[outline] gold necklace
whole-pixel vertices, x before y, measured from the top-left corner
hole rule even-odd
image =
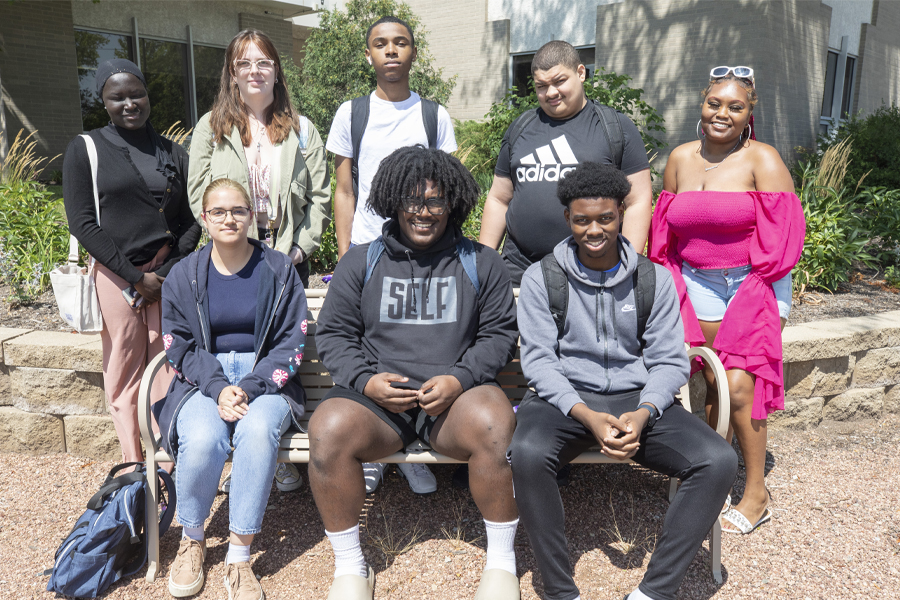
[[[718,168],[728,157],[732,153],[738,148],[742,141],[740,137],[735,145],[725,156],[720,162],[712,166],[704,168],[706,172]],[[701,140],[701,156],[704,160],[705,164],[709,164],[709,162],[704,155],[705,140]]]

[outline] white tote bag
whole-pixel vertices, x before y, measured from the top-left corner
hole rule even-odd
[[[67,264],[59,266],[51,271],[50,276],[52,286],[61,317],[79,333],[101,333],[103,325],[93,272],[93,258],[87,269],[79,265],[78,242],[75,237],[70,235],[70,246]],[[98,161],[96,149],[92,139],[87,135],[83,135],[90,162],[95,209],[98,227],[100,223],[99,198],[97,183],[97,167]]]

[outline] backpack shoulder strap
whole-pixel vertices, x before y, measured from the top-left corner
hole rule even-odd
[[[538,110],[536,107],[525,112],[515,119],[509,128],[508,142],[511,153],[513,147],[518,138],[529,124],[537,118]]]
[[[622,163],[624,152],[624,135],[618,115],[619,111],[593,100],[594,109],[599,119],[605,135],[616,167],[621,170]]]
[[[468,277],[476,291],[476,296],[480,295],[480,283],[477,271],[477,260],[474,243],[466,237],[463,237],[458,243],[456,247],[457,254]]]
[[[369,246],[367,252],[367,256],[366,269],[363,284],[364,286],[371,277],[373,270],[383,255],[385,248],[383,238],[380,236],[372,241]]]
[[[638,255],[637,267],[633,274],[633,281],[637,318],[637,333],[642,350],[646,344],[644,337],[647,323],[652,310],[656,287],[656,273],[654,264],[649,259],[642,255]]]
[[[359,175],[358,170],[359,156],[362,138],[364,134],[369,116],[370,104],[370,95],[366,95],[355,98],[351,101],[351,141],[353,150],[353,154],[351,170],[354,195],[358,198],[359,195],[358,186]]]
[[[568,303],[568,279],[552,252],[541,259],[541,267],[548,296],[550,312],[557,327],[557,340],[561,339],[564,332]]]
[[[438,103],[424,98],[420,99],[422,116],[428,142],[428,148],[437,148],[438,126]]]

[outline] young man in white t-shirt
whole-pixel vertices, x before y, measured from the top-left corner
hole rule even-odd
[[[385,16],[376,21],[367,32],[366,58],[376,72],[377,88],[369,97],[369,114],[359,148],[359,157],[355,156],[351,132],[352,101],[344,102],[339,108],[332,123],[326,146],[327,150],[335,154],[336,187],[334,202],[335,229],[338,243],[339,260],[351,246],[369,243],[380,236],[385,219],[375,214],[367,205],[371,182],[382,160],[398,148],[420,144],[427,147],[429,143],[420,96],[409,89],[409,75],[417,53],[413,32],[407,22],[392,16]],[[406,463],[398,465],[398,470],[408,481],[412,490],[418,494],[428,494],[437,491],[436,479],[426,465]],[[438,105],[435,147],[449,153],[457,149],[452,123],[446,110]],[[381,480],[385,465],[380,463],[364,463],[364,474],[367,492],[373,492]],[[352,168],[357,160],[359,198],[354,194]]]
[[[409,74],[417,53],[413,34],[408,24],[396,17],[386,16],[375,22],[368,30],[365,57],[375,70],[377,81],[376,90],[369,96],[369,114],[359,151],[359,157],[354,156],[351,134],[351,101],[344,102],[337,111],[329,133],[326,149],[335,154],[336,186],[334,202],[335,224],[339,256],[343,256],[350,246],[368,243],[380,236],[384,219],[375,215],[367,205],[370,184],[382,159],[398,148],[420,144],[428,147],[428,139],[424,122],[420,96],[409,89]],[[450,117],[444,107],[438,107],[436,147],[447,152],[454,152],[457,147]],[[353,161],[357,161],[359,198],[354,194],[352,173]]]

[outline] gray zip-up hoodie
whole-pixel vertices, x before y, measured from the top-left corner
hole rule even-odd
[[[521,359],[523,371],[538,396],[556,406],[567,416],[575,404],[583,402],[577,391],[605,394],[641,389],[640,402],[651,402],[661,413],[673,403],[675,395],[688,380],[690,369],[684,345],[684,334],[677,296],[671,276],[664,267],[656,265],[656,286],[653,306],[645,330],[646,345],[642,353],[637,335],[637,315],[632,275],[637,265],[637,253],[628,241],[620,235],[617,243],[622,266],[613,273],[608,274],[586,269],[576,258],[577,245],[571,236],[554,247],[554,255],[568,277],[569,285],[568,307],[563,337],[557,343],[557,329],[550,312],[548,298],[540,263],[532,264],[524,274],[518,302],[518,321],[521,339]]]

